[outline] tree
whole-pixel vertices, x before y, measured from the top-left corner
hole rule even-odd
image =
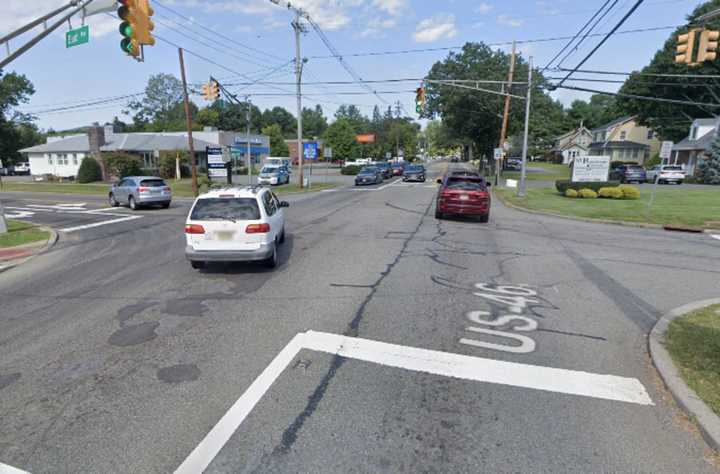
[[[183,89],[181,81],[171,74],[160,73],[150,77],[145,90],[145,95],[142,100],[131,101],[127,106],[129,110],[134,112],[133,119],[136,125],[147,126],[151,129],[160,130],[167,129],[167,124],[176,120],[181,110],[184,118]]]
[[[282,107],[277,106],[272,109],[268,109],[263,112],[260,123],[262,127],[274,124],[278,124],[284,137],[291,138],[297,133],[297,119],[292,114]]]
[[[427,123],[425,131],[425,136],[428,147],[429,154],[433,156],[446,156],[452,153],[457,148],[458,143],[451,138],[451,132],[441,120],[433,120]]]
[[[686,78],[660,77],[648,74],[705,75],[720,75],[720,61],[709,61],[692,68],[684,64],[678,64],[674,61],[677,44],[677,35],[688,32],[688,26],[683,26],[673,32],[663,46],[655,55],[649,65],[629,77],[621,89],[620,93],[704,103],[720,103],[720,96],[716,82]],[[678,141],[687,136],[690,123],[695,118],[711,117],[717,113],[718,109],[692,105],[683,105],[636,99],[625,97],[618,97],[618,105],[627,115],[637,115],[639,123],[654,130],[664,139]],[[688,17],[688,25],[696,24],[696,17],[720,7],[720,0],[713,0],[698,6]],[[710,30],[720,30],[720,17],[706,22],[705,27]]]
[[[335,114],[335,120],[344,120],[348,122],[356,133],[364,133],[368,131],[370,124],[368,119],[363,115],[358,107],[352,104],[348,105],[341,105],[337,110]]]
[[[590,97],[589,102],[578,100],[573,101],[570,107],[567,111],[568,129],[573,129],[579,127],[581,122],[586,127],[590,129],[596,128],[610,122],[623,114],[623,111],[619,110],[617,104],[615,97],[606,95],[596,94]]]
[[[289,157],[289,148],[284,139],[280,126],[277,124],[266,125],[262,130],[262,134],[269,136],[270,140],[270,155],[276,157]]]
[[[44,137],[30,121],[32,117],[14,110],[18,105],[28,102],[30,97],[36,91],[26,76],[13,73],[4,74],[0,69],[0,156],[10,164],[16,162],[22,158],[18,150],[41,143]]]
[[[699,163],[699,176],[703,183],[706,184],[720,185],[720,134],[717,134],[712,144],[711,149],[710,156]]]
[[[360,151],[359,146],[356,140],[356,133],[351,122],[348,119],[345,118],[336,120],[336,121],[329,125],[324,135],[325,145],[331,147],[333,151],[333,159],[347,160],[360,156]]]
[[[88,183],[100,181],[102,180],[102,174],[100,166],[98,162],[93,158],[88,156],[83,159],[79,168],[77,176],[78,183]]]
[[[328,124],[323,112],[322,108],[318,103],[314,109],[307,108],[303,108],[302,114],[303,128],[303,135],[307,137],[321,137],[329,125]]]

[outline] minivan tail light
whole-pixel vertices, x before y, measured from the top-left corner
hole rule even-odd
[[[185,226],[185,233],[188,234],[204,234],[205,232],[203,226],[195,224],[189,224]]]
[[[270,232],[270,225],[266,223],[262,223],[264,224],[251,224],[247,226],[246,231],[247,234],[266,233]]]

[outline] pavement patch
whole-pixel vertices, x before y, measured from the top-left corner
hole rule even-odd
[[[162,368],[157,371],[157,379],[169,384],[177,384],[196,380],[200,377],[201,371],[195,364],[180,364]]]
[[[125,347],[137,345],[144,343],[156,338],[157,335],[155,331],[160,324],[157,322],[145,322],[137,325],[126,326],[118,330],[109,337],[108,342],[112,345],[121,347]]]
[[[21,373],[12,373],[10,374],[4,375],[0,374],[0,390],[4,389],[5,388],[14,383],[21,378]]]

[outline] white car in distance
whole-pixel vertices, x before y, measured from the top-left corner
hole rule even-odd
[[[213,190],[197,197],[190,211],[185,225],[186,245],[185,254],[194,269],[202,269],[209,262],[263,261],[270,269],[278,265],[278,246],[285,241],[285,223],[284,208],[290,207],[287,202],[280,201],[271,190],[261,187],[244,187]]]
[[[659,184],[675,182],[673,183],[682,184],[686,177],[684,169],[681,165],[657,165],[646,172],[647,181],[651,183],[655,182],[656,178]]]

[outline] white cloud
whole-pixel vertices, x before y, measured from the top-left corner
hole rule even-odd
[[[501,25],[515,28],[523,26],[523,20],[514,18],[506,14],[502,14],[497,17],[497,23]]]
[[[396,16],[400,14],[407,6],[407,0],[372,0],[372,7],[386,12],[391,15]]]
[[[490,12],[494,7],[490,4],[485,2],[481,2],[475,9],[475,11],[482,14],[486,14]]]
[[[457,34],[454,15],[441,13],[429,18],[422,20],[417,26],[413,37],[416,42],[423,43],[433,42],[445,38],[454,38]]]
[[[385,31],[397,27],[397,20],[390,18],[381,19],[376,17],[369,20],[365,29],[355,36],[358,38],[382,38],[387,36]]]

